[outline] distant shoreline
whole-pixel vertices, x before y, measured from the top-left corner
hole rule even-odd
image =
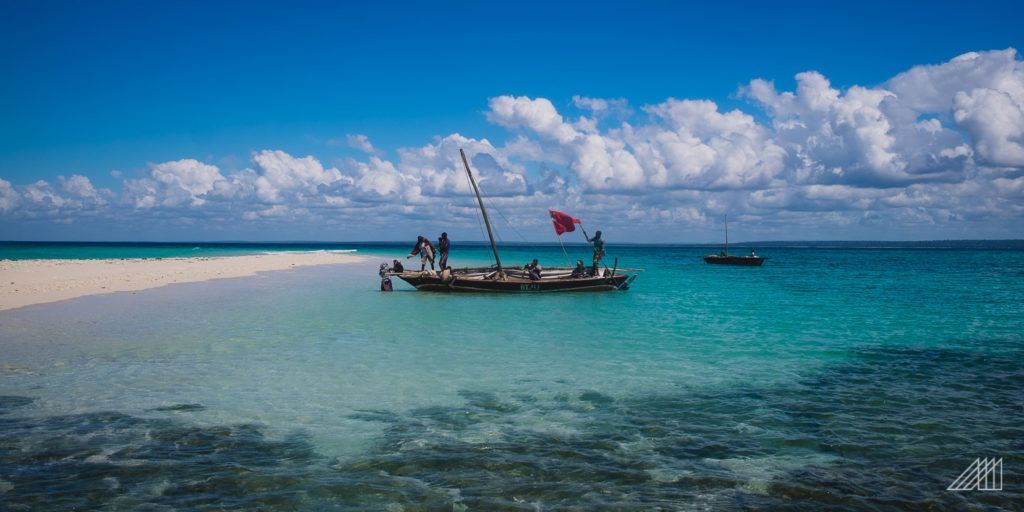
[[[230,249],[249,248],[272,251],[276,249],[286,251],[346,249],[363,246],[396,247],[411,247],[412,242],[400,241],[194,241],[159,242],[151,241],[134,242],[130,241],[0,241],[0,260],[4,259],[3,246],[20,247],[42,246],[87,247],[127,247],[180,248],[189,246]],[[731,241],[729,246],[741,247],[876,249],[883,248],[964,249],[1024,249],[1024,239],[953,239],[941,240],[900,241],[896,240],[785,240]],[[718,247],[724,245],[724,241],[681,243],[668,242],[661,243],[624,242],[608,239],[608,245],[627,247]],[[498,243],[502,246],[559,246],[557,241],[538,241],[534,242],[507,241]],[[470,240],[460,240],[457,244],[468,246],[488,246],[488,241]],[[586,242],[562,240],[565,246],[588,246]]]
[[[334,252],[284,252],[282,253],[212,257],[141,258],[111,259],[33,259],[0,261],[0,311],[38,304],[54,302],[90,295],[149,289],[177,283],[198,282],[216,279],[251,276],[263,272],[310,266],[354,263],[364,260],[360,255]]]

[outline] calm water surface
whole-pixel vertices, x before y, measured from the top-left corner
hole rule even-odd
[[[108,509],[510,510],[791,509],[1020,509],[1024,456],[1024,251],[763,249],[769,259],[763,268],[709,267],[698,258],[707,248],[613,247],[623,265],[647,269],[625,293],[503,296],[423,294],[397,283],[395,294],[377,293],[376,265],[405,252],[405,247],[357,246],[369,259],[357,265],[313,268],[80,299],[0,313],[0,510]],[[1004,492],[953,493],[944,490],[975,457],[1004,457]],[[558,247],[515,247],[502,256],[519,265],[536,255],[544,265],[565,264]],[[477,246],[452,255],[454,262],[485,262],[486,250]]]

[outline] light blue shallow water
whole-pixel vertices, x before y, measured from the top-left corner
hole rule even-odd
[[[761,269],[703,265],[700,248],[618,247],[611,252],[625,265],[647,269],[627,293],[500,296],[424,294],[399,284],[395,293],[377,293],[376,266],[405,252],[406,247],[358,246],[365,262],[94,297],[0,313],[0,468],[0,495],[6,507],[135,509],[139,507],[429,510],[646,509],[845,508],[1015,508],[1023,497],[1019,485],[1024,455],[1024,320],[1024,251],[763,249],[768,262]],[[956,494],[943,489],[976,457],[1004,457],[1005,491]],[[558,247],[513,247],[502,253],[506,262],[565,263]],[[473,246],[453,255],[455,264],[486,262],[486,248]]]

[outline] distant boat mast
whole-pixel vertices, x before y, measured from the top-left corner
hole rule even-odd
[[[727,256],[728,254],[728,219],[727,214],[725,214],[725,252]]]

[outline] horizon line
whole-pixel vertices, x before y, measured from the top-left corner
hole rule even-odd
[[[158,240],[0,240],[0,243],[54,243],[77,244],[245,244],[407,244],[405,240],[297,240],[166,240],[162,241]],[[729,245],[753,244],[790,244],[811,243],[815,244],[828,243],[840,244],[855,243],[957,243],[984,242],[1024,243],[1024,238],[1001,238],[993,239],[981,238],[975,239],[959,238],[957,239],[932,239],[910,240],[888,239],[833,239],[758,240],[730,242]],[[712,241],[710,242],[614,242],[610,245],[661,246],[692,246],[725,245],[724,241]],[[559,245],[559,242],[545,241],[504,241],[496,244],[501,245]],[[458,243],[490,245],[488,240],[463,240]],[[591,245],[586,242],[562,242],[563,245],[584,246]]]

